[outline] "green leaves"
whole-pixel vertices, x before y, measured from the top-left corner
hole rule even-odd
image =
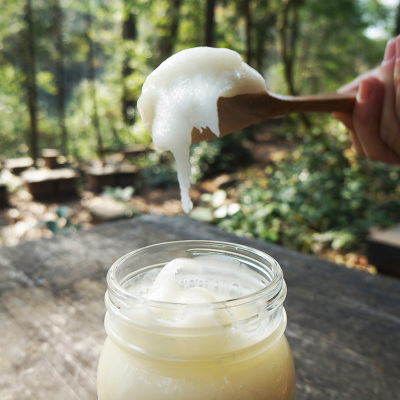
[[[106,197],[108,197],[125,202],[126,202],[131,199],[136,189],[132,186],[127,186],[125,187],[106,187],[103,192],[102,195]]]
[[[55,95],[57,94],[57,89],[54,82],[54,77],[52,73],[48,71],[40,71],[37,75],[36,77],[38,86],[43,90],[47,92],[48,94]]]

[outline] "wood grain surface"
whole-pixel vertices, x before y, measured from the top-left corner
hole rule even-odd
[[[90,230],[0,249],[0,400],[73,400],[96,400],[96,372],[98,359],[105,334],[103,324],[104,312],[105,275],[108,269],[117,258],[130,251],[150,244],[174,240],[193,239],[220,240],[245,244],[267,252],[277,259],[283,268],[289,292],[285,304],[288,317],[287,336],[293,351],[296,367],[296,400],[316,399],[365,400],[400,399],[400,281],[392,278],[370,275],[297,253],[278,246],[248,238],[241,238],[221,231],[207,224],[197,222],[186,217],[169,217],[153,215],[100,225]]]

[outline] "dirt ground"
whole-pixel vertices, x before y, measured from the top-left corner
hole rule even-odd
[[[67,218],[73,226],[68,230],[89,229],[95,225],[119,217],[111,215],[98,216],[102,214],[107,214],[107,210],[118,207],[118,203],[111,199],[86,191],[81,192],[79,198],[62,202],[36,202],[25,188],[9,196],[10,207],[0,210],[0,246],[11,246],[25,240],[34,240],[53,236],[53,232],[46,223],[50,221],[55,222],[60,230],[67,231]],[[176,215],[181,213],[181,208],[179,198],[171,194],[164,197],[165,193],[156,191],[145,196],[136,196],[128,202],[133,213],[162,213],[168,215]],[[57,213],[60,206],[68,207],[68,217],[60,217]]]

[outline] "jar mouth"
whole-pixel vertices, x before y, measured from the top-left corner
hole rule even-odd
[[[187,307],[220,309],[238,306],[263,298],[272,309],[282,304],[286,296],[286,288],[281,267],[275,259],[262,251],[243,245],[219,241],[197,240],[184,240],[160,243],[148,246],[130,252],[119,258],[110,268],[107,275],[108,292],[106,297],[119,308],[118,305],[141,304],[162,309],[174,310],[183,306]],[[168,253],[169,249],[174,249],[178,257],[184,256],[188,258],[209,254],[230,256],[241,262],[260,275],[264,282],[262,287],[251,293],[225,300],[206,303],[184,303],[154,300],[129,291],[125,286],[128,279],[134,279],[145,273],[149,268],[154,267],[154,262],[150,261],[151,257],[156,255],[161,256]],[[158,265],[165,265],[167,261],[160,261]],[[177,257],[169,257],[169,261]]]

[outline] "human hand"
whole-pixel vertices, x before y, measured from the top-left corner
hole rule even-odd
[[[351,140],[358,154],[374,160],[394,164],[400,164],[400,36],[390,40],[387,44],[383,61],[379,67],[364,74],[338,91],[342,93],[357,92],[354,108],[352,114],[340,113],[335,113],[334,116],[345,124],[350,131]]]

